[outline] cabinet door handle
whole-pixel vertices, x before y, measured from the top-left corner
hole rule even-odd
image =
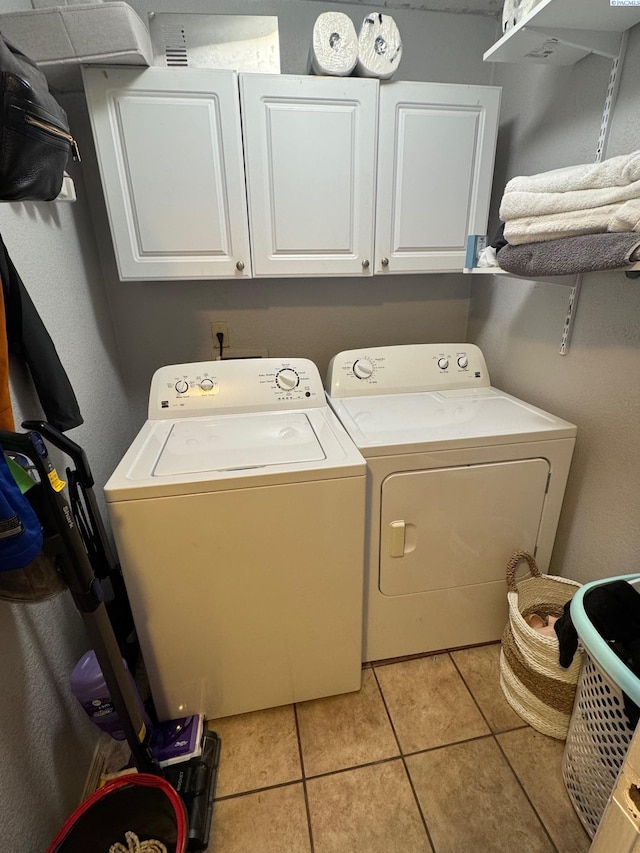
[[[362,266],[365,270],[369,268],[370,264],[369,260],[368,259],[364,259],[362,262]]]
[[[389,260],[387,257],[383,257],[381,260],[381,264],[383,267],[387,267],[389,264]]]
[[[236,264],[236,269],[239,271],[243,271],[245,266],[243,262],[242,261],[238,261]]]

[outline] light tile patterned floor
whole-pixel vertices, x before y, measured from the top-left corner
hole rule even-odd
[[[209,853],[586,853],[591,845],[568,799],[561,776],[563,743],[542,735],[525,725],[504,700],[498,682],[498,643],[417,658],[364,666],[361,691],[208,722],[223,741]]]

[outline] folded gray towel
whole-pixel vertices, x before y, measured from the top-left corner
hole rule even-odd
[[[529,277],[566,275],[594,271],[621,268],[633,263],[635,259],[634,254],[640,247],[640,235],[636,231],[625,233],[604,233],[570,237],[543,242],[514,245],[508,244],[498,252],[497,259],[500,266],[503,270],[522,276]]]

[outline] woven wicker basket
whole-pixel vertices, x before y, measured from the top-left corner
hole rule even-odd
[[[532,555],[520,550],[512,556],[506,569],[509,620],[503,633],[500,658],[500,684],[505,697],[511,706],[524,720],[541,733],[562,740],[566,739],[583,655],[577,652],[568,670],[559,665],[559,645],[556,637],[544,635],[527,624],[524,617],[534,613],[544,616],[561,617],[565,603],[571,599],[580,585],[574,581],[550,575],[542,575]],[[515,570],[522,561],[528,562],[532,577],[516,582]]]

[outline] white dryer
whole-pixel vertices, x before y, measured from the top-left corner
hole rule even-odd
[[[164,366],[154,374],[150,389],[149,418],[105,486],[106,501],[154,700],[160,720],[197,713],[213,718],[360,689],[361,684],[363,571],[366,464],[329,407],[316,366],[308,360],[268,358]]]
[[[425,344],[345,351],[331,359],[326,386],[331,405],[368,463],[364,646],[364,660],[375,660],[498,640],[507,621],[505,574],[509,556],[519,548],[534,554],[542,572],[548,569],[576,437],[575,426],[492,387],[482,352],[471,344]]]

